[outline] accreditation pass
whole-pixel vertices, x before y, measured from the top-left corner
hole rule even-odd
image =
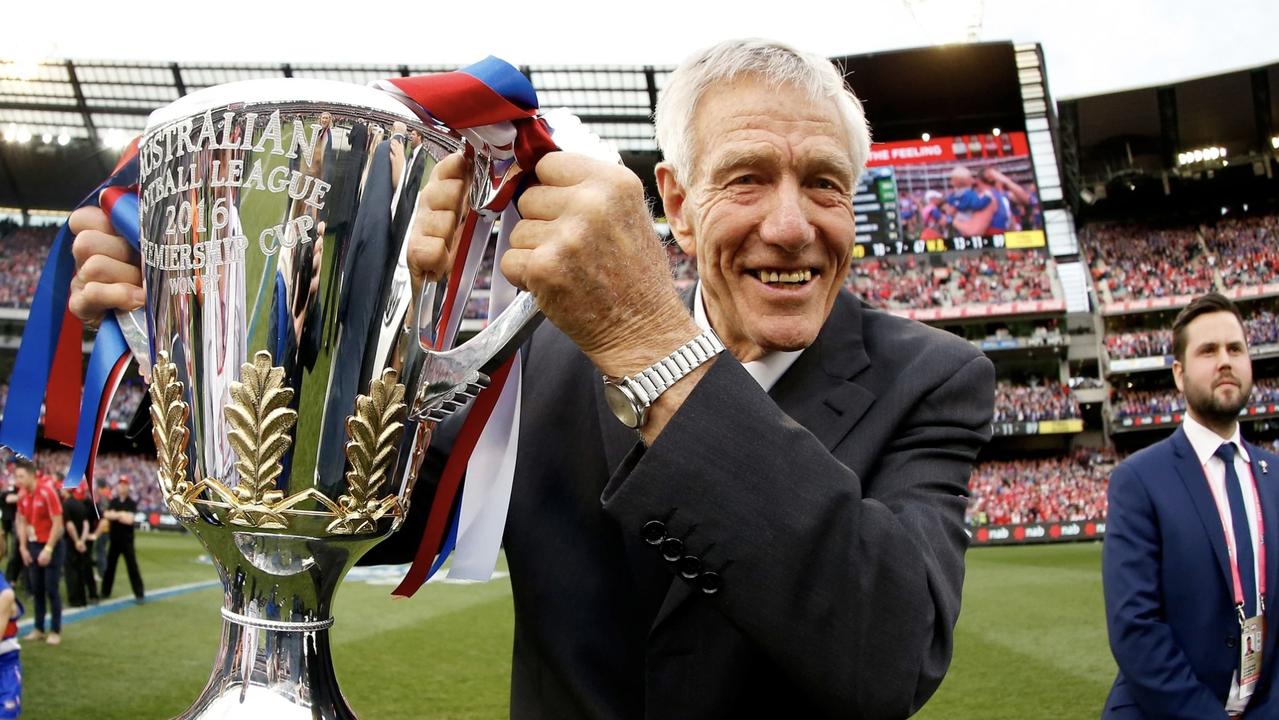
[[[1264,616],[1259,614],[1242,620],[1241,624],[1239,694],[1240,698],[1247,698],[1252,695],[1261,676],[1263,640],[1264,634]]]

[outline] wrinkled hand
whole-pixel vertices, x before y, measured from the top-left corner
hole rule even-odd
[[[77,318],[89,325],[96,325],[108,310],[132,310],[142,306],[145,302],[139,256],[125,239],[116,234],[105,212],[96,207],[89,206],[77,210],[69,217],[69,228],[75,235],[72,250],[76,265],[76,274],[72,281],[68,307]]]
[[[575,154],[558,152],[546,155],[535,168],[541,184],[528,189],[518,203],[523,219],[510,234],[511,249],[501,257],[501,270],[514,285],[532,292],[545,315],[578,345],[603,373],[619,376],[641,371],[699,333],[673,286],[666,256],[653,230],[640,179],[624,167]]]

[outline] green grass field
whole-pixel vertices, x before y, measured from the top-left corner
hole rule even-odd
[[[1106,645],[1100,583],[1100,544],[975,549],[969,552],[964,607],[958,628],[955,660],[945,682],[920,719],[1061,719],[1097,717],[1115,670]],[[391,600],[390,586],[347,581],[339,592],[332,635],[335,660],[342,687],[355,710],[365,718],[506,718],[513,614],[508,581],[499,579],[481,585],[431,584],[412,600]],[[183,710],[202,688],[214,658],[220,625],[220,589],[209,588],[66,624],[61,647],[29,642],[23,646],[26,719],[87,718],[133,720],[171,717]],[[198,560],[202,549],[190,535],[149,533],[138,536],[142,570],[149,590],[213,579],[213,567]],[[117,595],[129,593],[125,577],[117,577]]]

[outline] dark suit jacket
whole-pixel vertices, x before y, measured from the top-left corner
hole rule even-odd
[[[512,579],[516,618],[511,717],[523,719],[782,717],[904,718],[932,694],[949,666],[967,543],[963,520],[971,463],[991,433],[994,376],[992,364],[968,343],[941,331],[869,308],[842,291],[823,330],[767,396],[727,352],[717,359],[654,445],[646,450],[607,410],[598,371],[557,329],[546,323],[528,345],[520,445],[505,543]]]
[[[1202,468],[1184,431],[1179,427],[1170,437],[1131,456],[1112,472],[1108,491],[1109,507],[1103,555],[1103,577],[1110,644],[1120,670],[1103,711],[1103,718],[1222,718],[1233,673],[1238,664],[1240,628],[1234,608],[1232,584],[1223,527]],[[1261,472],[1259,460],[1279,469],[1279,458],[1255,446],[1247,444],[1260,495],[1264,523],[1271,542],[1266,544],[1267,592],[1272,599],[1279,580],[1279,476]],[[1277,658],[1275,654],[1276,615],[1272,600],[1266,612],[1267,633],[1263,650],[1263,678],[1247,709],[1247,717],[1279,717],[1279,704],[1271,699]]]

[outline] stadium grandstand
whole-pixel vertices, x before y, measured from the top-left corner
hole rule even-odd
[[[1182,409],[1170,379],[1172,314],[1197,294],[1217,289],[1243,302],[1258,375],[1248,413],[1250,435],[1273,439],[1279,413],[1279,214],[1274,204],[1275,143],[1270,119],[1279,115],[1279,71],[1270,66],[1148,89],[1050,103],[1041,51],[1036,46],[985,42],[946,59],[956,67],[941,73],[937,48],[839,58],[866,99],[878,142],[855,202],[859,223],[855,258],[845,285],[866,301],[960,334],[988,353],[999,369],[995,438],[974,478],[971,516],[985,525],[1031,520],[1104,520],[1105,471],[1117,456],[1148,443],[1179,422]],[[409,66],[199,65],[70,61],[40,65],[35,78],[0,85],[0,268],[0,375],[5,376],[56,224],[109,167],[125,141],[141,130],[151,109],[205,86],[257,77],[314,77],[356,82],[446,69]],[[658,155],[649,119],[670,68],[640,67],[524,67],[546,107],[565,106],[619,150],[625,163],[649,183]],[[106,446],[133,444],[120,438],[145,387],[137,380],[125,382],[108,414]],[[466,331],[484,324],[493,264],[491,249],[464,312]],[[695,268],[659,221],[676,285],[686,290],[696,283]],[[959,118],[921,111],[918,97],[929,94],[961,102],[967,111]],[[1033,494],[1050,499],[1037,511],[1013,506],[1029,494],[1016,488],[1042,481]],[[1251,129],[1213,119],[1226,114],[1254,117]],[[1231,100],[1223,105],[1197,101],[1214,93]]]
[[[943,329],[969,341],[993,360],[998,378],[992,442],[983,450],[971,478],[967,518],[974,544],[1004,545],[1097,539],[1105,535],[1107,476],[1119,460],[1168,435],[1185,411],[1172,380],[1172,318],[1196,296],[1215,289],[1238,301],[1244,315],[1256,383],[1242,417],[1245,438],[1279,450],[1279,64],[1145,88],[1053,102],[1041,49],[1035,44],[979,43],[945,49],[927,48],[838,58],[863,98],[876,136],[870,166],[853,198],[859,232],[845,286],[871,304]],[[96,185],[155,108],[205,86],[261,77],[314,77],[356,82],[449,69],[420,66],[256,65],[69,61],[41,64],[33,79],[0,76],[0,378],[6,380],[53,234],[83,194]],[[545,107],[565,106],[618,151],[656,202],[653,169],[660,159],[650,118],[671,68],[654,66],[546,67],[521,67],[537,88]],[[146,388],[138,373],[129,373],[109,410],[95,480],[99,491],[128,476],[145,526],[177,529],[157,491],[150,439],[125,434]],[[494,263],[491,248],[464,312],[464,332],[475,332],[486,322]],[[665,243],[674,282],[684,292],[697,284],[696,265],[675,243],[660,217],[654,231]],[[35,460],[46,473],[66,469],[68,452],[49,443]],[[0,384],[0,408],[16,389]]]

